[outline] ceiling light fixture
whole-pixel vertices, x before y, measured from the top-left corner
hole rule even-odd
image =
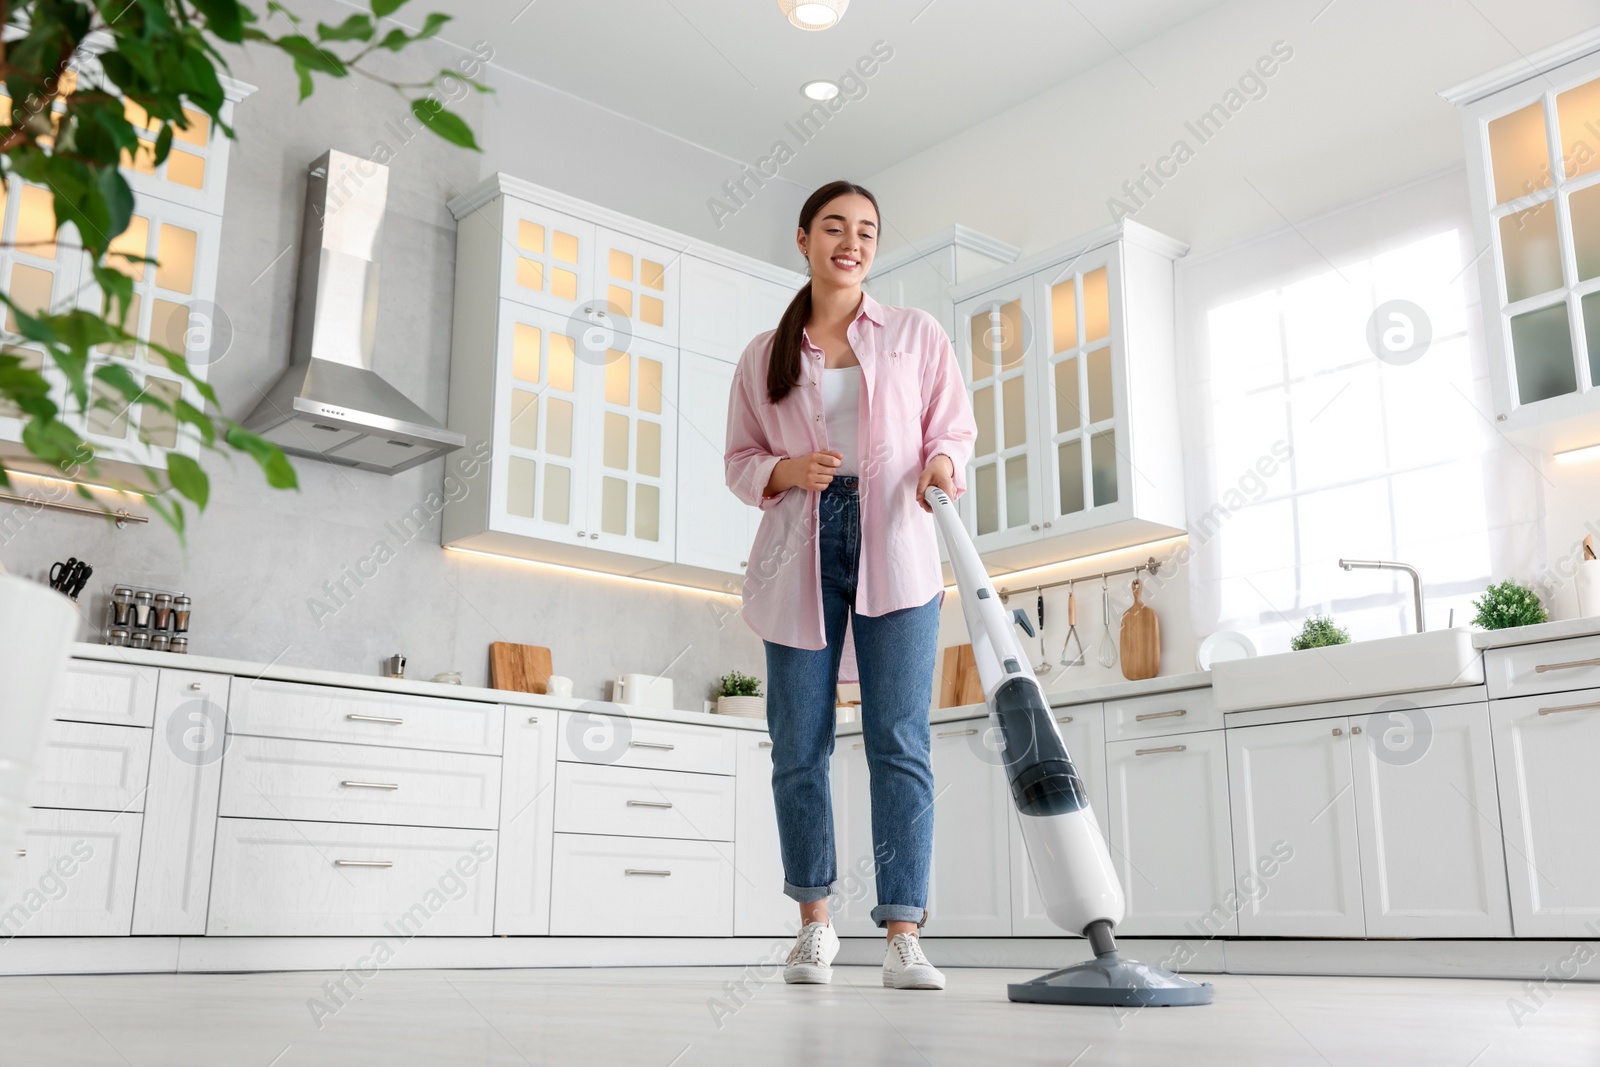
[[[839,88],[834,82],[823,79],[806,82],[801,89],[803,95],[812,100],[821,101],[830,100],[839,94]]]
[[[814,31],[829,29],[840,22],[850,0],[778,0],[779,8],[793,25],[803,30]]]

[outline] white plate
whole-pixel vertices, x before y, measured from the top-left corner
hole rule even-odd
[[[1220,631],[1209,636],[1200,645],[1197,652],[1197,665],[1199,670],[1209,670],[1215,662],[1251,658],[1257,655],[1257,651],[1252,641],[1244,634],[1233,631]]]

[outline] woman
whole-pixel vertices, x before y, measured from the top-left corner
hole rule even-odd
[[[873,261],[880,221],[876,199],[861,186],[838,180],[816,190],[802,207],[796,239],[810,275],[774,330],[757,336],[741,355],[730,397],[726,459],[726,482],[740,498],[764,511],[744,589],[744,619],[765,642],[774,792],[787,894],[800,903],[801,925],[784,973],[787,983],[827,983],[839,941],[830,924],[827,897],[837,875],[828,774],[834,739],[836,686],[847,641],[852,638],[862,689],[863,734],[870,775],[877,926],[886,930],[885,986],[939,990],[945,979],[921,952],[917,934],[924,920],[935,801],[929,754],[929,715],[943,580],[931,511],[922,494],[932,484],[958,499],[977,430],[950,341],[936,318],[921,310],[883,306],[860,289]]]

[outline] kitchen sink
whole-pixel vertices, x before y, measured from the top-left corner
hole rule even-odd
[[[1481,654],[1471,646],[1472,630],[1455,628],[1215,663],[1211,668],[1215,705],[1228,712],[1459,686],[1479,685],[1485,682]]]

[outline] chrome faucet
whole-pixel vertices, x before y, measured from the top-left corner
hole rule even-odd
[[[1347,571],[1354,569],[1388,569],[1401,570],[1409,573],[1413,582],[1416,625],[1416,632],[1420,633],[1425,631],[1423,607],[1422,587],[1419,572],[1413,567],[1402,562],[1367,560],[1347,560],[1341,558],[1338,562],[1340,567]]]

